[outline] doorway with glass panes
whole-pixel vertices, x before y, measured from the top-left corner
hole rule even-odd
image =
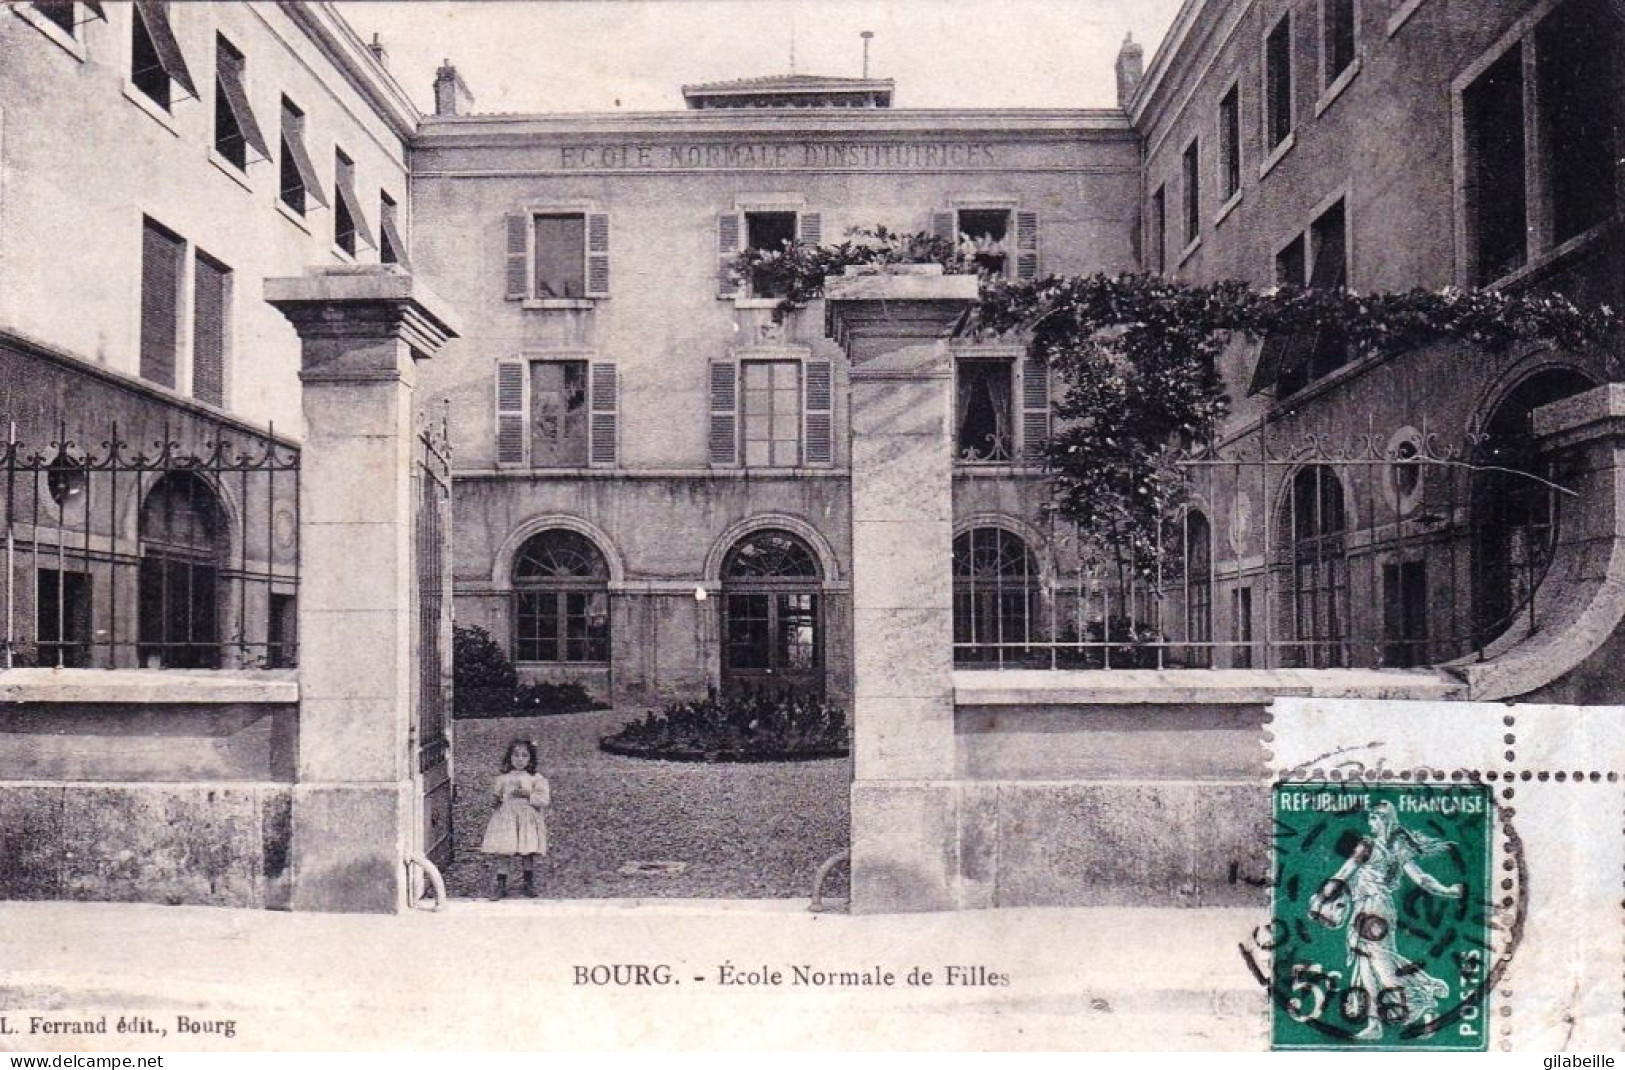
[[[822,575],[815,552],[801,537],[781,529],[765,529],[748,534],[732,547],[724,560],[722,579],[723,650],[722,679],[724,693],[770,697],[795,696],[822,698],[825,692]]]

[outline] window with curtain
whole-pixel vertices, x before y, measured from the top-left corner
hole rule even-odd
[[[987,360],[961,359],[957,365],[956,408],[956,453],[960,461],[978,463],[1011,462],[1014,458],[1012,387],[1014,363],[1008,360]]]

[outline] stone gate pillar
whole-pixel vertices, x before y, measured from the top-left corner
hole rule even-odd
[[[952,456],[953,370],[948,338],[977,300],[978,284],[974,275],[945,276],[935,264],[833,278],[825,285],[831,335],[844,347],[850,362],[850,447],[852,510],[855,776],[852,792],[852,909],[857,912],[945,909],[959,903],[960,794],[954,785],[954,710],[952,684]]]
[[[297,777],[292,804],[293,910],[395,912],[405,903],[404,857],[415,825],[411,730],[413,689],[413,528],[412,465],[416,463],[413,400],[416,361],[433,356],[456,332],[446,308],[405,271],[392,265],[315,269],[301,277],[266,279],[264,297],[293,323],[302,341],[301,381],[305,433],[300,476],[300,583],[298,617],[300,698]]]

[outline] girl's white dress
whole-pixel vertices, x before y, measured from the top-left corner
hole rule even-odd
[[[504,855],[545,854],[547,849],[547,831],[542,811],[550,804],[550,788],[544,777],[519,770],[511,770],[496,777],[491,791],[498,804],[488,823],[480,850],[484,853]]]

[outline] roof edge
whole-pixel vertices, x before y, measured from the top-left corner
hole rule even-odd
[[[354,29],[328,0],[307,3],[279,0],[278,7],[313,42],[401,140],[409,143],[423,119],[423,115],[388,69],[383,66]]]
[[[1151,59],[1148,69],[1125,108],[1137,130],[1141,124],[1152,97],[1156,95],[1167,77],[1174,56],[1184,47],[1187,37],[1207,9],[1225,0],[1185,0],[1168,31],[1163,37]],[[1246,0],[1247,6],[1251,7],[1251,0]]]

